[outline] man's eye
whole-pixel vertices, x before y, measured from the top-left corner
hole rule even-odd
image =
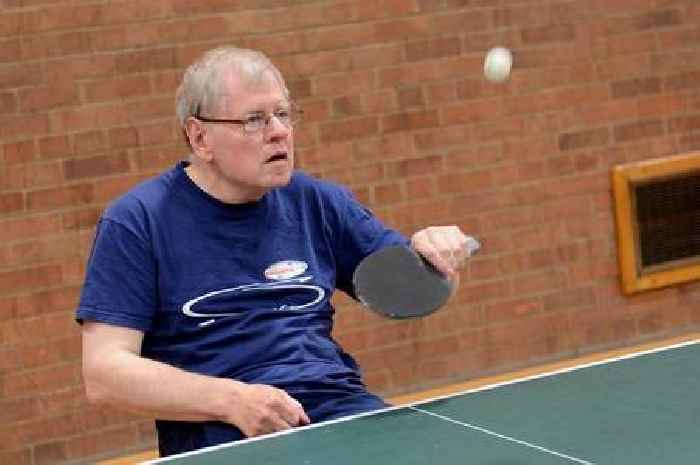
[[[246,120],[246,124],[250,124],[255,125],[259,124],[264,121],[264,117],[261,115],[251,115],[253,116],[249,116]]]
[[[282,109],[275,112],[275,116],[279,118],[285,118],[289,117],[290,113],[290,110],[286,109]]]

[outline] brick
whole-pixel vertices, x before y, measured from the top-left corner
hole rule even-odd
[[[543,272],[528,273],[519,277],[513,284],[513,294],[522,296],[534,294],[550,290],[559,289],[563,287],[566,282],[566,275],[562,272],[551,270]]]
[[[661,92],[661,81],[657,78],[642,78],[638,79],[634,79],[621,81],[611,82],[612,98],[628,98],[643,95],[657,94]]]
[[[657,10],[632,17],[631,22],[634,29],[639,30],[659,29],[661,28],[675,26],[682,24],[683,20],[680,10]]]
[[[639,118],[638,110],[639,108],[637,101],[630,99],[616,99],[596,105],[588,106],[577,109],[575,122],[588,126],[598,126],[603,122],[614,122],[627,121]]]
[[[115,72],[115,55],[110,55],[93,53],[84,56],[80,55],[61,57],[43,63],[45,70],[45,78],[47,82],[59,81],[72,82],[77,79],[89,79],[110,76]]]
[[[571,41],[576,40],[576,28],[570,24],[556,24],[552,25],[548,25],[531,28],[522,29],[522,38],[524,44],[538,44],[554,42]]]
[[[95,202],[100,203],[107,203],[125,192],[144,179],[148,176],[147,172],[142,166],[140,169],[143,173],[139,175],[134,175],[110,177],[100,181],[100,187],[95,193]],[[174,160],[171,161],[166,159],[166,163],[160,163],[163,167],[174,164]],[[144,170],[147,174],[143,174]]]
[[[567,310],[582,307],[593,307],[596,303],[595,289],[588,287],[582,287],[584,288],[568,289],[551,294],[546,295],[543,299],[543,307],[544,311],[548,311]]]
[[[54,188],[32,191],[27,194],[27,209],[31,211],[48,211],[61,208],[74,207],[88,204],[92,202],[94,195],[94,186],[91,184],[79,184],[69,186]]]
[[[51,117],[51,124],[53,130],[61,132],[74,132],[104,129],[119,126],[123,126],[130,123],[130,111],[136,113],[140,110],[139,105],[134,104],[126,105],[119,103],[97,105],[83,106],[78,109],[68,109],[52,112]]]
[[[43,346],[31,346],[23,348],[19,357],[22,362],[22,366],[28,369],[38,368],[68,362],[72,362],[80,360],[81,352],[81,347],[79,334],[74,334],[78,327],[74,322],[72,312],[69,319],[71,327],[76,329],[68,333],[72,337],[58,339],[54,336],[50,337],[51,343],[51,347]]]
[[[14,306],[14,310],[11,315],[12,318],[26,318],[58,311],[66,311],[74,308],[80,291],[80,288],[73,289],[64,287],[45,291],[33,290],[31,294],[20,295],[13,298]]]
[[[159,171],[170,167],[180,159],[181,154],[171,148],[155,147],[148,147],[139,150],[133,158],[136,165],[137,170],[141,172],[148,172]],[[107,186],[104,182],[100,188],[106,188]],[[108,201],[109,197],[104,197],[103,200]],[[116,184],[120,184],[118,180]],[[103,192],[98,193],[103,195]]]
[[[120,123],[124,124],[127,122],[131,124],[138,124],[164,118],[172,120],[174,113],[172,97],[170,96],[167,98],[159,98],[141,99],[130,102],[123,106],[125,113],[126,121],[119,120]],[[123,117],[122,113],[118,113],[113,116]]]
[[[110,79],[91,82],[82,85],[85,98],[87,102],[95,102],[143,96],[147,95],[151,93],[151,87],[150,80],[145,76],[140,75],[136,76],[117,77]]]
[[[503,302],[491,303],[485,306],[485,319],[490,322],[507,321],[512,321],[516,319],[528,317],[542,312],[543,308],[542,302],[538,299],[514,299]]]
[[[621,36],[616,36],[607,42],[607,50],[610,56],[630,54],[637,54],[653,52],[657,51],[657,43],[655,34],[650,32],[646,32],[642,33],[632,34]]]
[[[2,55],[0,55],[0,63],[10,63],[20,61],[22,56],[21,43],[19,38],[14,38],[10,39],[0,39],[0,47],[3,51]]]
[[[65,441],[58,441],[54,442],[36,445],[34,448],[34,457],[35,465],[50,465],[62,462],[68,460],[68,454]]]
[[[597,67],[597,74],[600,79],[614,81],[619,80],[621,76],[648,76],[652,71],[651,57],[647,54],[638,54],[636,55],[626,55],[610,57],[602,61],[602,65]]]
[[[689,132],[700,129],[700,114],[698,115],[694,115],[678,117],[673,119],[669,123],[669,133]]]
[[[334,116],[342,117],[353,116],[358,116],[362,114],[364,110],[362,99],[360,95],[354,95],[352,96],[344,96],[333,99],[332,104],[332,112]],[[312,117],[311,121],[318,120],[325,120],[328,116],[325,111],[321,113],[320,117],[313,117],[316,112],[312,112]],[[304,115],[305,120],[309,120],[307,116],[307,110]]]
[[[409,108],[421,107],[425,106],[425,100],[423,92],[420,87],[409,87],[409,88],[398,89],[398,100],[400,108],[404,109]]]
[[[393,88],[402,85],[417,85],[421,84],[425,81],[429,81],[434,80],[437,73],[437,67],[435,62],[429,61],[424,62],[415,62],[400,66],[386,68],[379,71],[379,88],[389,87]]]
[[[70,457],[89,457],[104,453],[110,450],[132,446],[137,441],[138,437],[136,429],[130,425],[114,428],[102,431],[98,430],[80,437],[71,438],[67,442],[67,449]]]
[[[0,464],[15,465],[34,465],[32,455],[32,450],[26,446],[21,448],[12,448],[8,450],[0,450]],[[7,443],[17,443],[17,441],[11,441],[11,437]],[[2,435],[2,437],[9,437],[9,435]],[[1,429],[0,433],[4,433]]]
[[[679,148],[683,151],[700,151],[700,134],[690,134],[688,135],[681,135],[679,142]]]
[[[465,94],[460,92],[463,84],[459,84],[460,88],[457,87],[454,82],[439,82],[441,83],[429,84],[426,89],[422,92],[424,101],[431,105],[438,105],[444,103],[452,103],[459,99],[465,99],[470,98]],[[471,98],[475,98],[479,93],[474,92]]]
[[[33,237],[38,237],[58,232],[61,228],[61,223],[59,215],[44,215],[40,216],[25,217],[13,219],[6,219],[0,220],[0,241],[4,243],[11,242],[16,240],[25,238],[31,233]]]
[[[27,12],[23,18],[23,28],[26,33],[35,33],[51,31],[63,29],[74,29],[99,25],[102,14],[102,6],[98,5],[75,5],[70,8],[66,8],[62,6],[54,7],[45,7],[32,11]]]
[[[302,53],[305,49],[305,36],[300,32],[295,31],[263,36],[245,38],[241,40],[240,45],[247,48],[254,48],[261,51],[269,56],[283,55],[295,53]],[[332,38],[327,39],[337,44],[338,48],[343,48],[350,45],[345,35],[341,34]],[[335,48],[328,46],[324,41],[318,44],[320,49]]]
[[[341,121],[327,123],[320,125],[320,137],[323,142],[336,142],[359,138],[372,136],[377,134],[379,129],[379,125],[376,118],[358,118]]]
[[[64,57],[72,55],[81,55],[91,53],[91,48],[90,33],[82,31],[70,31],[57,33],[25,36],[23,44],[23,58],[26,60],[32,60]]]
[[[33,140],[26,140],[2,145],[3,161],[8,164],[25,163],[31,162],[35,158],[36,150],[35,145]]]
[[[15,91],[4,91],[0,93],[0,114],[10,114],[18,112],[19,106],[17,97]]]
[[[468,31],[472,33],[489,29],[492,27],[492,13],[487,9],[470,9],[466,10],[453,10],[447,13],[442,13],[431,17],[431,27],[433,31],[441,31],[442,34],[457,34],[462,35],[464,31]]]
[[[550,111],[554,111],[559,106],[556,95],[552,93],[546,93],[548,94],[522,95],[509,97],[504,101],[505,113],[509,115],[517,115],[539,113]]]
[[[461,53],[461,40],[457,37],[448,37],[444,38],[434,39],[407,43],[405,47],[407,61],[418,61],[458,55]]]
[[[341,95],[346,96],[346,95],[359,94],[371,91],[375,89],[375,80],[374,73],[366,71],[356,71],[358,72],[328,75],[319,77],[315,82],[314,87],[314,95],[317,97],[333,97]]]
[[[51,109],[66,106],[74,105],[78,103],[78,94],[74,86],[70,84],[61,84],[42,87],[35,87],[18,92],[21,103],[21,110],[27,112],[47,111]]]
[[[17,213],[23,211],[25,206],[24,203],[24,195],[20,192],[14,192],[10,193],[0,193],[0,213],[6,214]]]
[[[441,120],[444,125],[448,125],[470,123],[492,120],[503,115],[504,111],[503,105],[501,101],[496,99],[490,100],[482,100],[470,102],[467,104],[454,105],[441,108]]]
[[[49,393],[68,386],[76,386],[79,378],[79,364],[64,364],[25,372],[19,371],[6,377],[5,392],[8,397],[22,395]],[[41,434],[38,431],[32,434]]]
[[[690,44],[697,43],[700,38],[700,29],[696,28],[673,28],[671,29],[663,30],[658,32],[660,48],[663,50],[669,50],[681,48],[686,48]]]
[[[614,129],[615,140],[618,142],[627,142],[647,138],[656,137],[664,134],[665,130],[663,122],[659,120],[649,120],[632,123],[617,125]]]
[[[414,40],[421,37],[429,35],[430,31],[430,23],[429,18],[422,16],[416,16],[409,18],[392,20],[375,24],[373,28],[375,40],[379,42],[389,42],[401,40]]]
[[[22,30],[22,24],[23,12],[18,12],[10,13],[6,10],[0,14],[0,37],[7,37],[12,36],[19,35]]]
[[[108,147],[107,137],[104,131],[98,130],[93,130],[73,134],[73,144],[75,153],[82,156],[87,153],[104,150]]]
[[[435,196],[438,192],[437,183],[432,177],[424,177],[420,178],[416,178],[407,180],[405,186],[406,196],[411,199],[416,198],[427,198]]]
[[[108,146],[114,148],[126,148],[138,146],[138,130],[134,127],[119,127],[117,128],[113,128],[108,131]]]
[[[433,173],[440,172],[442,169],[443,158],[434,154],[433,156],[428,156],[401,160],[391,163],[388,168],[388,174],[392,177],[396,177],[401,178],[415,176],[421,176],[427,173]]]
[[[54,261],[66,259],[72,256],[77,256],[81,250],[78,247],[77,238],[73,235],[65,235],[63,236],[49,236],[38,239],[32,239],[10,245],[6,264],[10,266],[30,265],[50,261]]]
[[[41,159],[46,159],[63,158],[73,154],[73,145],[70,137],[63,135],[59,135],[57,136],[48,136],[39,139],[39,153]]]
[[[534,208],[529,206],[515,208],[507,206],[511,208],[505,208],[495,211],[489,211],[483,214],[481,218],[482,226],[485,231],[493,232],[508,229],[512,229],[532,224],[538,217]]]
[[[117,55],[115,64],[117,72],[126,74],[130,73],[150,71],[158,71],[170,68],[176,68],[175,50],[172,48],[160,48],[155,50],[134,51],[126,54]]]
[[[664,90],[669,92],[700,88],[700,71],[694,71],[674,75],[666,78],[663,86]]]
[[[175,2],[155,1],[144,3],[139,0],[126,0],[118,3],[110,3],[104,4],[101,14],[104,24],[113,24],[125,22],[134,22],[138,20],[145,20],[163,18],[172,13],[176,6],[170,4]],[[202,10],[206,12],[211,10]]]
[[[59,283],[61,280],[60,268],[55,265],[46,265],[33,268],[0,272],[0,295],[25,290],[40,288]]]
[[[651,97],[638,99],[638,110],[640,118],[660,117],[685,113],[687,109],[687,100],[681,96],[675,95],[662,95]]]
[[[439,125],[438,115],[436,111],[414,111],[394,115],[390,115],[382,118],[382,132],[387,133],[402,130],[414,130],[435,127]]]
[[[392,183],[392,184],[376,186],[373,193],[374,203],[381,204],[389,204],[396,203],[403,200],[404,198],[402,191],[401,185],[397,183]]]
[[[90,229],[95,226],[102,212],[101,206],[96,208],[90,208],[75,210],[64,213],[61,217],[62,224],[64,230],[71,230]]]
[[[36,417],[40,414],[40,404],[36,398],[28,398],[15,399],[7,399],[0,401],[0,423],[8,424]]]
[[[512,295],[512,288],[511,283],[507,280],[499,280],[480,283],[462,283],[457,293],[457,301],[461,301],[474,303],[491,302],[497,301],[501,299],[507,298]]]
[[[48,133],[49,121],[45,114],[22,114],[17,116],[13,115],[8,117],[0,116],[0,139],[13,139],[35,135],[43,135]]]
[[[293,100],[297,100],[307,98],[312,96],[312,88],[310,79],[296,79],[292,80],[288,80],[286,83],[288,89]]]
[[[514,27],[519,26],[526,27],[530,27],[538,22],[539,19],[537,10],[530,7],[511,6],[511,7],[497,9],[493,11],[493,24],[496,28],[507,27]]]
[[[347,66],[352,70],[379,68],[398,65],[404,62],[403,55],[403,47],[399,44],[374,44],[370,47],[355,49],[347,53],[341,63],[347,63]]]
[[[569,150],[573,150],[603,145],[607,144],[609,140],[609,131],[605,128],[598,128],[600,129],[587,130],[575,133],[569,133],[560,135],[559,140],[559,148],[564,151]]]
[[[355,161],[362,162],[370,162],[376,160],[378,155],[384,160],[393,160],[409,158],[413,155],[411,140],[405,133],[392,133],[380,137],[372,138],[359,141],[353,144],[354,152],[352,156]]]
[[[441,193],[463,193],[478,192],[494,188],[494,182],[490,172],[453,173],[440,177],[438,181]]]
[[[391,92],[387,90],[378,92],[364,94],[364,105],[366,114],[380,114],[393,113],[399,111],[399,107],[396,96]]]
[[[178,140],[180,133],[180,129],[171,117],[165,121],[160,121],[149,124],[143,124],[138,127],[138,137],[140,146],[159,145],[170,143],[175,140]]]

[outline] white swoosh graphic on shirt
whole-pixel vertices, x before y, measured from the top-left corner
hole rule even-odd
[[[299,305],[283,305],[276,310],[299,310],[316,305],[323,300],[326,291],[321,287],[313,285],[304,284],[300,284],[313,278],[311,277],[302,277],[299,278],[269,283],[255,283],[213,291],[197,297],[186,302],[182,307],[182,313],[190,317],[201,318],[219,317],[230,316],[240,316],[242,312],[222,313],[198,313],[191,308],[196,304],[211,297],[229,293],[272,290],[289,289],[304,289],[316,292],[316,297],[309,302]]]

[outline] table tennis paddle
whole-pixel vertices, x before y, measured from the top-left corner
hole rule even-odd
[[[390,246],[371,254],[361,261],[353,274],[353,284],[357,298],[366,306],[380,315],[395,319],[417,318],[431,314],[443,306],[451,294],[452,286],[448,279],[410,247],[402,246]],[[466,247],[469,256],[475,254],[480,248],[479,242],[468,235]]]

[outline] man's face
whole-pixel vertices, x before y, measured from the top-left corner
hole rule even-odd
[[[283,125],[277,118],[272,118],[267,126],[255,133],[247,133],[241,125],[235,124],[205,123],[207,134],[207,142],[212,158],[213,190],[229,201],[250,201],[259,199],[263,194],[273,188],[283,186],[289,183],[293,169],[294,159],[293,128]],[[271,114],[289,108],[290,103],[285,96],[282,85],[275,77],[272,71],[265,71],[261,78],[250,81],[232,74],[224,80],[224,94],[219,105],[207,117],[245,120],[249,118],[261,115],[266,118]]]

